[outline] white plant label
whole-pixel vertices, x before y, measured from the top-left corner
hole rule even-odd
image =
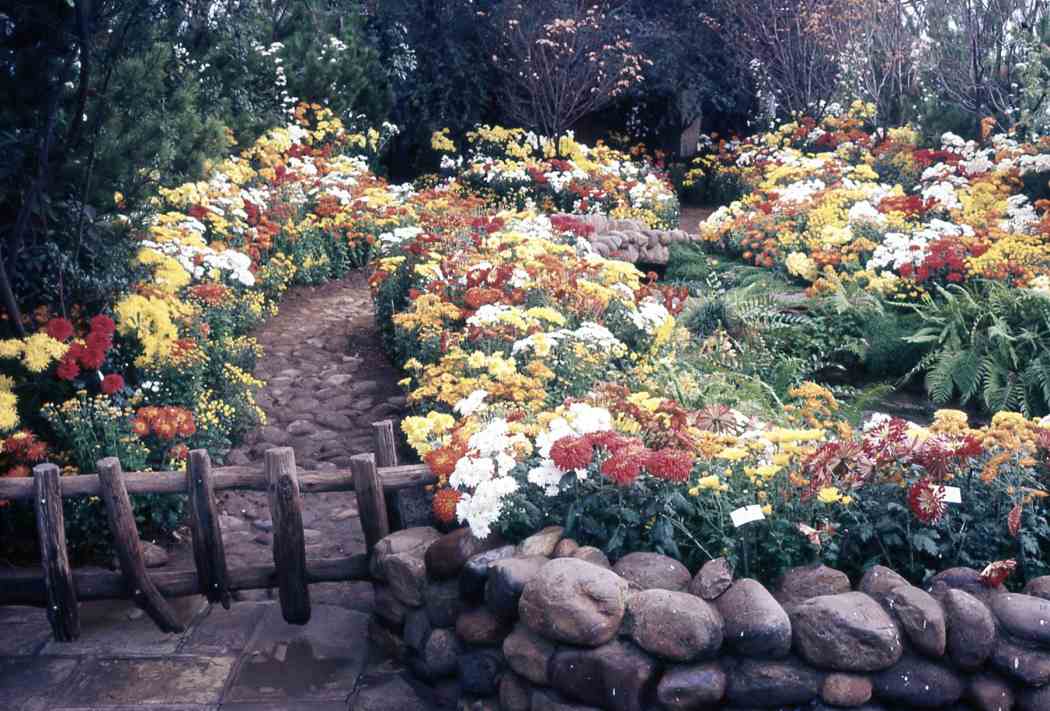
[[[943,499],[945,503],[960,504],[962,503],[961,489],[959,487],[949,486],[943,486],[942,489]]]
[[[764,516],[761,506],[757,504],[739,508],[731,512],[730,514],[733,525],[738,528],[748,523],[763,520]]]

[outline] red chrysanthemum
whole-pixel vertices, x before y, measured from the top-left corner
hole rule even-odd
[[[452,523],[456,518],[456,507],[461,498],[461,494],[458,490],[448,487],[437,490],[432,503],[432,508],[435,518],[440,522],[446,524]]]
[[[649,473],[658,478],[675,482],[682,482],[687,481],[691,473],[695,460],[694,456],[686,450],[670,448],[664,448],[650,453],[646,458],[645,467]]]
[[[611,453],[615,453],[628,446],[633,444],[638,445],[638,441],[613,431],[602,431],[586,435],[587,439],[593,447],[601,447]]]
[[[91,319],[90,324],[90,328],[91,332],[105,334],[111,337],[115,332],[115,323],[110,317],[100,314]]]
[[[111,395],[123,389],[125,385],[125,381],[121,375],[112,373],[105,376],[101,383],[100,389],[104,394]]]
[[[79,375],[80,369],[75,358],[72,358],[67,354],[62,360],[56,370],[57,377],[64,380],[73,380]]]
[[[986,566],[980,573],[980,578],[983,584],[988,587],[997,587],[1003,583],[1013,572],[1018,565],[1014,559],[1004,560],[996,561]]]
[[[46,323],[45,330],[48,336],[56,340],[64,342],[72,336],[74,332],[73,326],[71,322],[64,318],[52,318]]]
[[[554,442],[550,449],[550,457],[557,467],[566,472],[577,469],[585,469],[593,461],[594,449],[587,437],[565,436]]]
[[[928,479],[922,479],[909,487],[907,496],[909,506],[918,520],[925,524],[935,524],[941,519],[946,510],[943,489]]]
[[[629,486],[636,480],[640,473],[648,452],[642,447],[625,447],[602,463],[601,472],[604,476],[620,486]]]

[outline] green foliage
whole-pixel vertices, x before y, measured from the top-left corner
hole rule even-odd
[[[964,404],[973,402],[988,411],[1017,410],[1029,415],[1042,415],[1050,411],[1050,357],[1046,354],[1050,343],[1050,299],[1033,290],[1017,289],[994,282],[980,282],[968,287],[952,285],[924,298],[922,303],[912,307],[921,320],[922,327],[905,340],[929,349],[907,376],[923,373],[926,390],[933,401],[941,405],[955,399]]]

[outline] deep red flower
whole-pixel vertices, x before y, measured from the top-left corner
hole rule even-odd
[[[614,454],[627,446],[634,444],[639,444],[637,440],[625,436],[610,430],[606,431],[597,432],[586,435],[586,437],[592,446],[604,448],[609,452]]]
[[[76,359],[71,357],[67,354],[63,358],[56,371],[57,377],[64,380],[73,380],[79,375],[80,369]]]
[[[629,486],[637,479],[647,458],[648,450],[640,446],[634,445],[623,448],[612,456],[605,460],[601,468],[601,473],[616,484],[622,486]]]
[[[105,376],[101,383],[100,389],[105,394],[110,395],[123,389],[126,383],[120,374],[112,373]]]
[[[91,332],[103,333],[112,336],[115,332],[115,323],[111,318],[102,314],[94,316],[90,322],[90,328]]]
[[[569,471],[577,469],[585,469],[593,461],[594,449],[587,437],[565,436],[554,442],[550,450],[550,457],[559,468],[564,471]]]
[[[1015,559],[1004,560],[996,561],[986,566],[980,573],[980,578],[983,584],[988,587],[997,587],[1003,583],[1013,572],[1018,567]]]
[[[929,479],[922,479],[909,487],[907,496],[909,506],[918,520],[925,524],[935,524],[942,518],[946,510],[943,489]]]
[[[645,468],[655,477],[675,482],[682,482],[687,481],[692,471],[695,459],[691,453],[685,450],[670,448],[665,448],[660,450],[652,451],[646,458]]]
[[[71,322],[64,318],[52,318],[46,323],[45,330],[48,336],[56,340],[64,342],[72,336],[74,332],[73,326]]]

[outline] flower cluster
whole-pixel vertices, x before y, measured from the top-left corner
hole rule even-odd
[[[485,198],[491,206],[516,209],[535,208],[546,212],[601,213],[624,219],[638,219],[651,226],[669,229],[677,227],[679,207],[677,198],[666,176],[653,165],[602,144],[591,147],[576,141],[571,133],[556,140],[520,129],[510,129],[497,126],[479,126],[467,135],[468,148],[465,155],[455,156],[455,144],[447,137],[447,130],[433,134],[432,146],[443,154],[442,169],[454,176],[454,185]]]
[[[722,141],[694,170],[741,183],[745,195],[717,211],[700,227],[700,237],[712,249],[758,265],[779,269],[817,289],[850,279],[875,292],[896,298],[916,299],[934,286],[989,278],[1024,287],[1036,287],[1050,277],[1050,222],[1033,179],[1050,171],[1050,140],[1022,144],[1005,135],[994,135],[979,143],[945,133],[938,149],[919,148],[916,134],[907,128],[870,130],[864,125],[865,112],[859,109],[842,116],[832,116],[819,123],[809,118],[791,122],[744,141]]]

